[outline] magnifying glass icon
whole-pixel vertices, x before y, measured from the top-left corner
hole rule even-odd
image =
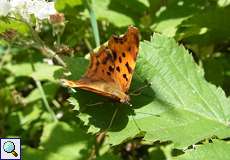
[[[14,155],[16,158],[18,155],[18,154],[15,150],[15,146],[13,142],[9,141],[8,141],[4,143],[3,146],[3,150],[8,153],[10,153]]]

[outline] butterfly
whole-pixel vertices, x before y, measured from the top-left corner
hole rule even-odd
[[[127,32],[122,36],[112,35],[109,40],[107,45],[102,45],[99,49],[97,53],[92,53],[90,59],[90,64],[86,72],[83,77],[78,80],[70,80],[62,79],[62,85],[72,88],[77,88],[93,92],[103,96],[108,97],[114,100],[118,101],[122,103],[129,103],[130,99],[129,95],[127,94],[130,87],[131,82],[136,63],[136,59],[138,54],[139,46],[139,30],[135,27],[129,26]]]

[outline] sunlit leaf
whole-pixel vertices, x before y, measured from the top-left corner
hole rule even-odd
[[[194,149],[187,150],[184,155],[179,156],[176,158],[173,159],[176,160],[195,160],[193,159],[200,160],[207,160],[211,159],[222,160],[228,160],[230,156],[230,151],[229,153],[230,147],[230,143],[222,141],[214,141],[214,143],[212,143],[201,145],[196,146]]]

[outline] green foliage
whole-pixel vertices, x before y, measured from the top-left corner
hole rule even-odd
[[[87,155],[93,143],[92,143],[94,139],[92,136],[86,134],[78,127],[69,125],[63,122],[58,122],[60,123],[54,123],[48,124],[44,127],[44,131],[41,137],[41,145],[43,149],[39,150],[35,150],[31,148],[26,148],[24,154],[25,159],[47,159],[68,159],[72,160],[77,159],[85,159],[84,157]],[[64,142],[63,138],[65,138]]]
[[[0,21],[0,32],[3,32],[9,29],[10,27],[10,29],[14,29],[21,33],[23,33],[23,34],[28,32],[28,27],[24,24],[20,22],[11,20],[4,20]]]
[[[120,10],[125,8],[121,7],[125,3],[129,3],[128,1],[124,2],[124,0],[121,4],[121,1],[114,1],[114,3],[110,3],[110,1],[108,0],[102,0],[100,1],[95,1],[95,3],[93,3],[93,7],[95,11],[98,18],[99,19],[105,19],[107,20],[118,27],[121,27],[129,25],[134,23],[132,18],[128,16],[117,11],[118,8]],[[126,13],[130,12],[127,7]],[[135,4],[130,4],[133,5]],[[131,9],[131,6],[130,7]]]
[[[216,87],[206,82],[203,76],[203,71],[196,65],[187,51],[182,46],[178,46],[174,40],[161,35],[155,34],[152,38],[150,42],[142,42],[139,59],[137,63],[136,74],[136,82],[138,77],[142,77],[143,80],[147,80],[152,85],[144,90],[140,96],[133,97],[131,102],[133,106],[129,107],[124,105],[112,104],[108,102],[96,107],[86,107],[87,105],[102,101],[95,98],[92,94],[92,98],[85,95],[86,93],[77,92],[77,97],[81,112],[85,112],[90,115],[86,120],[84,114],[79,115],[85,123],[100,128],[108,126],[112,116],[117,107],[119,107],[118,113],[108,134],[107,143],[117,145],[127,139],[140,135],[145,135],[144,140],[151,142],[157,140],[174,142],[175,147],[182,148],[193,144],[205,138],[210,138],[214,135],[225,139],[230,133],[229,126],[228,128],[230,111],[229,108],[229,99],[227,99],[222,89]],[[144,84],[139,81],[139,86]],[[178,130],[182,131],[178,136]]]
[[[33,68],[31,64],[29,63],[20,63],[22,64],[17,64],[11,65],[13,64],[6,65],[6,67],[4,67],[17,77],[20,76],[27,76],[33,78],[35,78],[39,80],[46,80],[53,81],[57,80],[58,76],[60,76],[61,68],[63,67],[52,65],[52,66],[47,64],[41,63],[34,63],[35,71],[33,71]]]
[[[57,159],[85,159],[110,160],[131,159],[152,159],[167,160],[214,159],[227,160],[230,156],[229,147],[230,127],[230,98],[230,59],[229,54],[230,36],[229,32],[230,24],[230,2],[223,0],[172,0],[168,1],[156,0],[136,0],[132,1],[116,0],[55,0],[55,8],[65,16],[64,21],[57,24],[52,23],[48,20],[36,21],[34,16],[31,22],[20,21],[20,17],[0,17],[0,137],[21,137],[23,144],[23,159],[42,159],[46,160]],[[102,45],[113,34],[124,34],[129,24],[139,28],[141,37],[140,50],[134,75],[129,92],[132,106],[112,101],[107,98],[88,92],[77,89],[66,89],[60,83],[61,78],[78,79],[85,73],[89,62],[89,54],[100,41]],[[56,29],[64,29],[60,34],[54,34]]]
[[[213,159],[217,159],[228,160],[229,158],[229,154],[230,144],[226,142],[222,141],[215,141],[212,143],[203,145],[199,145],[197,146],[193,149],[188,150],[184,155],[180,156],[177,158],[174,159],[176,160],[191,160],[195,159],[198,160]],[[209,153],[207,156],[207,152]]]
[[[74,7],[82,4],[82,0],[67,0],[69,1],[65,0],[57,0],[55,4],[55,8],[58,10],[64,10],[66,6],[67,8],[69,6],[70,7]]]

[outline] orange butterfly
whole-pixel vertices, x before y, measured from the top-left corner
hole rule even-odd
[[[73,88],[77,87],[78,88],[96,93],[110,98],[118,101],[122,103],[127,103],[131,100],[127,93],[129,89],[133,74],[134,69],[136,64],[136,60],[138,52],[139,46],[139,33],[138,29],[130,25],[126,34],[121,37],[117,36],[111,36],[108,42],[108,46],[101,46],[98,52],[91,55],[90,65],[83,77],[78,80],[63,80],[63,85]]]

